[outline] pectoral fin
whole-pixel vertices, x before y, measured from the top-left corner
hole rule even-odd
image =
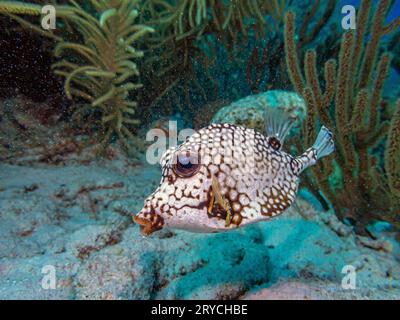
[[[213,174],[212,176],[212,197],[213,197],[212,201],[219,205],[226,211],[226,215],[225,226],[228,227],[230,226],[232,217],[231,210],[231,208],[228,200],[221,193],[219,184],[215,176]]]

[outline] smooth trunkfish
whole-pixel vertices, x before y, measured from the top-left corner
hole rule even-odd
[[[295,200],[299,183],[299,175],[307,168],[334,151],[334,143],[331,132],[323,125],[313,146],[296,158],[282,150],[284,140],[294,123],[288,114],[274,110],[265,111],[266,136],[254,130],[230,124],[213,124],[198,131],[178,147],[167,149],[161,158],[162,176],[159,187],[145,200],[143,209],[134,217],[134,221],[139,224],[144,235],[148,235],[165,227],[182,229],[197,232],[220,232],[234,229],[238,227],[270,219],[284,212]]]

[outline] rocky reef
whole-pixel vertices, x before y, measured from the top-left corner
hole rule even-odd
[[[163,231],[148,237],[142,236],[138,226],[132,223],[131,214],[141,208],[143,199],[158,185],[159,175],[158,168],[132,162],[121,149],[114,149],[113,158],[79,162],[65,154],[62,166],[40,162],[16,165],[0,164],[0,230],[2,237],[0,244],[0,299],[224,299],[297,298],[322,299],[343,298],[376,299],[384,298],[400,299],[399,263],[400,249],[391,232],[384,229],[377,230],[378,241],[355,235],[350,227],[343,225],[332,212],[319,212],[305,200],[299,199],[296,206],[276,220],[217,235],[199,234],[182,231]],[[353,265],[357,270],[356,290],[342,289],[342,269],[347,265]],[[56,289],[42,289],[43,268],[50,265],[56,267]]]

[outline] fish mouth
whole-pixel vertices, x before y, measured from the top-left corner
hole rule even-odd
[[[163,228],[164,224],[164,219],[153,209],[149,209],[151,210],[145,210],[140,211],[137,215],[133,216],[133,221],[139,225],[140,227],[141,233],[146,236],[148,236],[156,231],[160,230]]]

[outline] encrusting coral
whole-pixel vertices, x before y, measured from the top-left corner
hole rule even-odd
[[[216,113],[210,122],[213,123],[228,123],[255,129],[263,134],[267,134],[265,124],[265,109],[276,109],[280,112],[287,113],[294,122],[293,126],[290,133],[291,136],[299,134],[301,126],[306,114],[306,106],[305,102],[297,93],[293,92],[278,90],[271,90],[255,95],[251,95],[233,102],[222,107]]]
[[[73,0],[70,0],[71,6],[56,6],[57,14],[68,21],[80,36],[81,42],[70,42],[62,37],[54,36],[58,43],[55,49],[55,56],[62,59],[53,65],[56,74],[65,77],[65,93],[69,99],[79,99],[75,113],[76,118],[85,119],[92,128],[96,124],[100,129],[100,141],[103,145],[107,144],[115,133],[126,146],[130,145],[129,140],[134,139],[131,128],[140,122],[134,116],[137,103],[131,100],[130,93],[141,87],[140,83],[132,82],[131,79],[140,75],[135,61],[143,56],[143,52],[135,48],[135,42],[145,34],[154,31],[150,27],[134,23],[139,14],[138,7],[138,1],[118,0],[90,0],[91,4],[99,18],[87,12]],[[34,29],[41,29],[13,14],[41,15],[41,6],[11,1],[0,4],[0,13],[8,14],[17,21]],[[39,30],[46,35],[53,34]],[[91,116],[90,121],[86,120]]]
[[[383,85],[389,71],[392,55],[387,52],[380,53],[380,42],[382,37],[400,25],[398,19],[385,27],[384,23],[390,6],[390,0],[381,0],[375,12],[372,11],[372,0],[362,0],[357,17],[357,30],[347,31],[343,34],[338,61],[333,59],[328,60],[324,66],[324,82],[320,82],[316,63],[317,57],[316,51],[312,49],[306,51],[304,58],[304,75],[302,73],[295,40],[295,14],[291,11],[287,13],[285,27],[285,44],[286,60],[291,80],[295,89],[305,99],[308,109],[307,117],[303,127],[305,146],[314,139],[320,125],[324,124],[333,130],[337,147],[336,157],[325,159],[318,166],[314,167],[307,183],[317,195],[320,189],[336,210],[340,218],[350,218],[356,225],[358,232],[365,232],[365,228],[371,220],[378,219],[388,220],[399,227],[400,197],[399,179],[400,175],[400,152],[399,133],[400,99],[396,105],[396,110],[392,112],[389,104],[382,100]],[[384,164],[378,162],[378,156],[385,144]],[[374,19],[370,26],[369,18],[373,13]],[[300,141],[297,146],[301,148]]]

